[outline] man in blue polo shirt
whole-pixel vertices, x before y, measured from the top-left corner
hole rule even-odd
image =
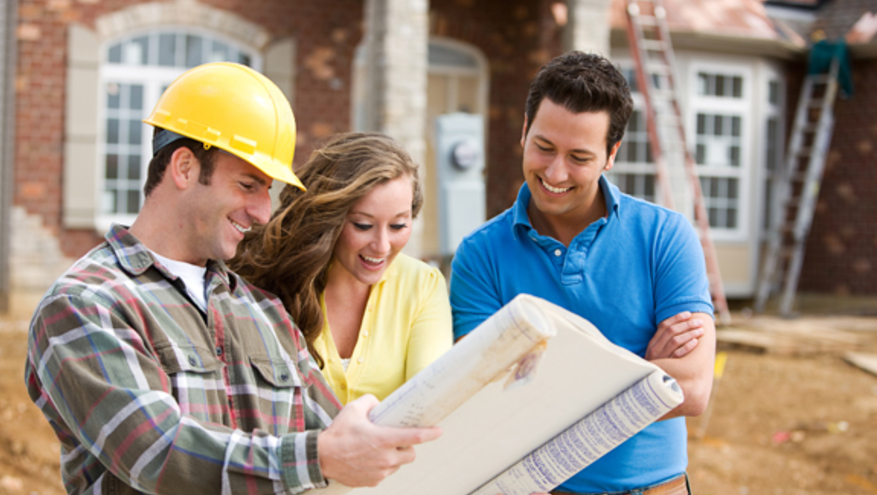
[[[685,472],[687,465],[685,416],[696,416],[704,411],[710,394],[715,350],[715,329],[703,254],[693,227],[682,215],[624,194],[601,175],[611,168],[633,106],[629,89],[622,75],[607,59],[594,55],[571,51],[544,65],[530,86],[522,135],[524,183],[513,206],[469,235],[459,246],[452,266],[451,295],[456,338],[462,337],[520,293],[536,295],[572,311],[591,321],[609,340],[657,364],[678,381],[686,396],[683,404],[557,488],[554,493],[617,493],[678,495],[689,493]]]

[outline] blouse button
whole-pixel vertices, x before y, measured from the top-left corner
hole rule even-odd
[[[369,336],[369,332],[368,331],[364,331],[363,334],[364,337],[368,337]]]
[[[359,357],[357,360],[358,363],[363,363],[364,359],[363,357]]]
[[[195,358],[195,357],[190,355],[189,357],[188,355],[188,362],[191,366],[195,366],[197,362]]]
[[[560,257],[562,254],[562,250],[558,248],[558,249],[555,250],[554,253],[556,257]]]

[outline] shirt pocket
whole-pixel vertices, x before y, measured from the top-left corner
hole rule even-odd
[[[303,386],[303,381],[298,371],[297,367],[283,359],[257,355],[249,357],[250,364],[256,370],[258,375],[272,387],[282,389]]]
[[[225,366],[209,349],[195,345],[181,345],[170,343],[155,348],[161,367],[170,379],[173,395],[177,401],[183,414],[207,421],[222,423],[225,413],[214,406],[224,409],[228,403],[222,371]]]

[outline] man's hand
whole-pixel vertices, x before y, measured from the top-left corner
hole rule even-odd
[[[433,440],[441,435],[441,428],[394,428],[374,425],[368,418],[369,411],[377,405],[379,401],[372,395],[366,395],[347,404],[328,428],[319,434],[317,443],[320,465],[324,478],[332,479],[350,487],[375,486],[386,477],[398,470],[400,466],[415,461],[414,445]]]
[[[703,322],[695,318],[691,318],[692,314],[686,311],[668,318],[660,323],[646,350],[645,359],[651,361],[658,359],[679,358],[683,357],[693,350],[698,344],[698,339],[704,335]]]

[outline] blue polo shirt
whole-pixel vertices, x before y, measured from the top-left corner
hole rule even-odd
[[[556,239],[538,234],[531,226],[527,212],[531,194],[526,183],[522,186],[514,205],[467,236],[459,246],[453,262],[450,288],[455,338],[465,335],[521,292],[538,296],[576,313],[590,321],[612,342],[643,357],[660,321],[684,311],[713,313],[702,248],[689,220],[680,214],[622,193],[602,176],[599,184],[605,198],[608,214],[590,225],[573,239],[568,248]],[[576,493],[624,491],[665,481],[685,471],[687,460],[685,419],[680,417],[652,424],[562,485],[558,490]]]

